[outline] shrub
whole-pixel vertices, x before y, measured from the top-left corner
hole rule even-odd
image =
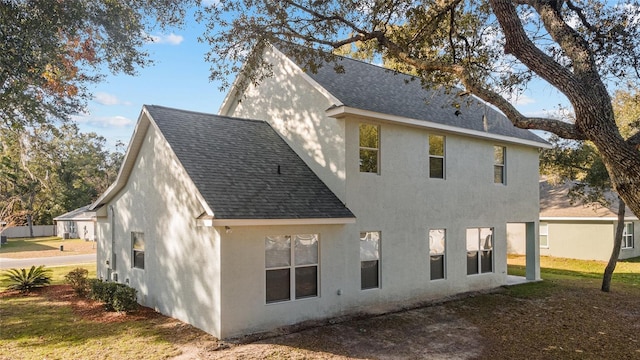
[[[65,277],[65,282],[71,285],[77,295],[82,296],[87,296],[90,290],[90,285],[88,277],[88,270],[83,268],[76,268],[68,273]]]
[[[44,264],[37,267],[33,265],[27,273],[26,268],[18,269],[10,269],[5,272],[5,278],[11,283],[7,288],[10,290],[18,290],[22,292],[28,292],[33,289],[43,287],[49,285],[51,281],[51,269],[44,269]]]
[[[109,311],[134,311],[137,307],[137,292],[135,289],[131,288],[126,285],[113,282],[104,282],[100,280],[90,280],[91,292],[91,298],[103,302],[106,310]]]
[[[115,311],[123,311],[127,312],[135,310],[138,306],[137,299],[137,290],[133,288],[127,286],[123,284],[118,284],[112,298],[112,306]]]

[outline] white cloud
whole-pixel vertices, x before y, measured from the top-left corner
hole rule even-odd
[[[511,97],[510,102],[514,105],[525,105],[532,104],[536,102],[536,100],[530,97],[523,94],[520,94],[513,97]]]
[[[161,44],[178,45],[184,40],[183,36],[174,34],[175,33],[169,33],[171,34],[149,35],[150,41],[152,43]]]
[[[87,115],[82,115],[78,116],[74,116],[74,120],[79,123],[84,124],[95,127],[99,127],[103,128],[110,127],[126,127],[131,126],[134,122],[126,117],[117,115],[118,116],[99,116],[99,117]]]
[[[117,105],[121,103],[116,96],[108,93],[103,92],[99,92],[95,94],[94,99],[97,103],[104,105]]]

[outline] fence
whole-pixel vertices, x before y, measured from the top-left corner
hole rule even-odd
[[[28,226],[18,226],[16,227],[12,227],[5,229],[2,233],[3,237],[11,238],[30,237],[30,231]],[[34,237],[51,236],[55,235],[55,225],[33,225],[33,233]]]

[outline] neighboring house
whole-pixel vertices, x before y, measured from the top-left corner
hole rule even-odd
[[[368,64],[343,58],[344,73],[336,74],[332,66],[321,67],[317,74],[308,74],[281,52],[271,47],[265,57],[273,63],[274,76],[240,94],[230,92],[217,115],[144,105],[116,182],[92,206],[98,214],[98,277],[126,283],[138,290],[138,300],[143,304],[198,327],[221,338],[262,331],[305,321],[361,312],[382,311],[465,292],[492,288],[507,284],[506,223],[524,223],[528,233],[527,278],[539,280],[537,224],[538,214],[538,149],[548,145],[532,133],[514,128],[505,117],[474,99],[466,98],[454,109],[455,94],[422,90],[420,81]]]
[[[586,205],[580,203],[572,204],[568,194],[572,183],[553,185],[541,179],[540,184],[540,226],[539,230],[541,255],[589,260],[599,260],[608,261],[611,255],[618,219],[617,210],[618,206],[617,197],[611,196],[611,203],[609,207]],[[620,260],[640,256],[640,250],[635,241],[640,234],[640,222],[628,207],[625,211],[625,220],[621,251],[619,255]],[[521,252],[522,244],[517,242],[514,236],[514,241],[511,245],[511,252],[516,253]]]
[[[64,239],[81,239],[95,241],[96,237],[95,235],[96,231],[96,215],[95,211],[89,211],[90,205],[87,205],[54,218],[56,234]]]

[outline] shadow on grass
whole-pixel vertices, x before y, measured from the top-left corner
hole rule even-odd
[[[162,318],[141,321],[137,320],[126,320],[114,322],[97,322],[84,319],[78,315],[64,302],[52,302],[45,297],[37,294],[26,296],[10,296],[3,298],[0,304],[0,312],[2,319],[2,331],[0,331],[0,353],[13,354],[18,358],[103,358],[107,353],[109,358],[132,358],[161,359],[177,354],[177,349],[170,343],[161,328]],[[144,357],[139,353],[144,348]]]

